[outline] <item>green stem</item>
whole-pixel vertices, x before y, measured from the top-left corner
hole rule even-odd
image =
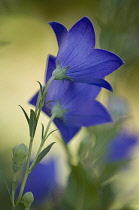
[[[50,119],[46,128],[43,139],[42,141],[45,142],[49,129],[51,124],[56,116],[57,115],[53,114]]]
[[[43,96],[46,92],[47,94],[47,91],[51,83],[55,78],[53,77],[51,77],[48,81],[44,89],[43,94]],[[37,121],[38,121],[40,114],[41,111],[43,107],[44,103],[44,101],[42,100],[40,100],[40,106],[38,112],[38,114],[36,109],[35,111],[37,114]],[[38,101],[37,102],[38,104]]]
[[[28,176],[29,172],[28,168],[29,170],[29,166],[31,155],[32,146],[33,142],[33,139],[30,139],[29,151],[27,160],[25,173],[24,176],[20,190],[17,200],[16,205],[19,203],[22,197],[22,196],[25,186]]]
[[[27,159],[25,172],[22,183],[19,194],[17,199],[16,206],[21,200],[22,196],[26,183],[28,176],[28,175],[30,172],[29,167],[31,155],[32,148],[33,142],[33,138],[30,139],[29,150],[28,157]],[[42,108],[44,104],[44,101],[42,99],[45,93],[47,93],[47,91],[51,83],[55,78],[53,77],[51,77],[48,81],[44,89],[42,98],[40,99],[40,95],[39,95],[37,100],[37,104],[39,104],[39,100],[40,102],[40,106],[38,106],[35,110],[37,121],[37,125],[38,123],[38,122]],[[35,159],[36,160],[41,150],[44,143],[42,141],[41,144]],[[50,120],[46,129],[47,131],[47,132],[45,132],[46,136],[48,131],[49,129],[51,123],[50,122],[50,121],[52,122],[51,118]],[[15,205],[14,202],[14,192],[13,195],[13,200],[12,198],[13,205]]]
[[[47,92],[48,89],[52,81],[56,79],[55,78],[53,75],[48,81],[44,89],[44,93]]]
[[[33,168],[38,157],[40,153],[43,146],[42,141],[41,143],[38,150],[34,160],[31,165],[29,169],[29,172],[31,172],[32,168]]]
[[[38,150],[34,160],[29,169],[30,172],[32,170],[39,155],[44,144],[49,130],[50,126],[53,121],[55,117],[55,115],[52,115],[50,119],[46,128],[45,133],[42,140],[41,139],[41,143]]]

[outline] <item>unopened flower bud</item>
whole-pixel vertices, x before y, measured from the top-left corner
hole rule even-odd
[[[21,167],[24,163],[28,154],[28,149],[26,145],[24,144],[20,144],[16,145],[12,150],[13,154],[13,168],[14,172],[15,172],[19,171]]]
[[[34,201],[34,197],[32,193],[33,192],[28,192],[24,194],[22,198],[22,201],[21,201],[27,209],[28,208],[32,205],[32,204]]]

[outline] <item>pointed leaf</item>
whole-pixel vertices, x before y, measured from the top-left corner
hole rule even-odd
[[[32,169],[31,170],[35,168],[37,165],[46,155],[48,153],[55,142],[52,143],[43,150],[39,155]]]
[[[45,140],[54,132],[58,130],[59,129],[56,129],[52,131],[46,136]]]
[[[29,123],[30,133],[30,137],[32,137],[33,138],[35,134],[37,123],[37,121],[35,113],[31,108],[30,113],[30,119]]]
[[[51,102],[55,102],[55,100],[51,100],[45,103],[45,105],[46,105]]]
[[[37,81],[40,87],[41,96],[43,93],[43,88],[42,84],[38,81]]]
[[[38,95],[36,104],[36,108],[35,113],[36,113],[38,108],[39,108],[40,103],[43,93],[43,88],[40,82],[38,81],[37,81],[40,87],[40,89]]]
[[[44,125],[42,123],[42,131],[41,140],[43,140],[44,132]]]
[[[46,99],[47,92],[45,93],[43,93],[42,100],[44,103],[45,101],[45,97]]]
[[[20,104],[19,106],[22,110],[25,116],[28,123],[29,125],[29,121],[30,121],[28,116],[26,112]]]

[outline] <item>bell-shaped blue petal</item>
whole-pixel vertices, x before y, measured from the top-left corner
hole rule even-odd
[[[65,28],[66,27],[61,24],[56,22],[49,22],[50,25],[54,31],[57,39],[58,45],[60,47],[64,38],[65,38],[68,33],[67,29]]]
[[[103,87],[109,90],[113,90],[109,83],[102,79],[120,67],[124,62],[120,57],[113,53],[105,50],[99,49],[94,49],[95,45],[95,33],[94,28],[92,23],[88,17],[84,17],[76,23],[69,31],[62,25],[60,23],[52,22],[50,23],[56,35],[58,41],[59,49],[56,59],[56,66],[59,62],[62,69],[69,67],[66,72],[66,76],[70,78],[75,82],[84,83],[88,83],[102,87]]]
[[[72,60],[72,61],[71,65],[70,63],[67,65],[71,67],[67,70],[67,76],[72,77],[73,80],[76,81],[78,77],[86,79],[89,77],[96,78],[102,78],[108,75],[118,68],[123,64],[123,62],[121,58],[115,54],[105,50],[97,49],[93,49],[95,50],[92,50],[91,54],[87,56],[83,59],[79,61],[77,58]]]
[[[74,125],[74,122],[72,126],[71,124],[69,125],[67,121],[63,121],[62,119],[56,118],[55,117],[54,122],[58,128],[64,141],[66,142],[64,143],[67,143],[77,134],[81,127],[82,126],[78,126]]]
[[[68,66],[72,63],[72,60],[73,58],[75,63],[77,57],[77,64],[80,58],[80,61],[85,58],[82,56],[86,56],[90,54],[95,45],[95,32],[92,24],[88,17],[84,17],[75,24],[69,31],[69,32],[64,40],[64,41],[60,47],[57,57],[57,62],[59,59],[61,67],[64,68]]]
[[[71,125],[72,125],[74,121],[74,125],[79,126],[91,126],[100,124],[105,123],[111,122],[112,120],[111,116],[110,115],[104,106],[99,102],[95,100],[93,101],[88,101],[88,103],[84,103],[84,101],[80,102],[82,101],[80,99],[79,103],[76,104],[76,106],[72,107],[73,108],[69,111],[65,113],[65,118],[70,126]]]

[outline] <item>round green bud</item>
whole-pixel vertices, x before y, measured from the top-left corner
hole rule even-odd
[[[30,208],[30,207],[34,201],[34,197],[32,192],[28,192],[24,194],[21,201],[24,205],[26,208]]]
[[[13,161],[12,159],[13,164],[13,168],[14,172],[16,172],[20,170],[20,168],[24,163],[28,154],[28,149],[26,145],[24,144],[20,144],[16,145],[12,150],[13,154]]]

